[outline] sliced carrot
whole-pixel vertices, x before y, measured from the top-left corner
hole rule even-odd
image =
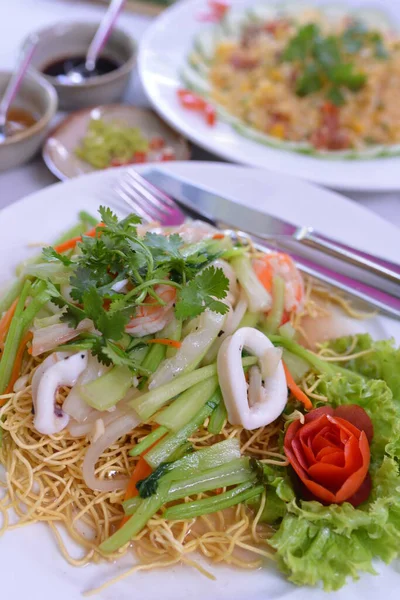
[[[27,343],[32,337],[32,333],[28,332],[22,339],[20,343],[19,347],[17,351],[11,375],[10,380],[5,391],[6,394],[13,392],[13,387],[20,374],[22,362]],[[5,404],[3,400],[0,405]]]
[[[126,490],[124,500],[128,500],[133,497],[136,497],[139,493],[136,486],[138,482],[147,477],[153,472],[151,468],[146,461],[144,457],[160,440],[158,440],[148,448],[140,455],[139,460],[132,474]],[[131,515],[125,515],[122,519],[119,525],[119,528],[123,526],[129,519]]]
[[[170,339],[162,338],[153,338],[155,339],[148,340],[147,343],[150,344],[159,344],[168,346],[176,348],[180,348],[182,344],[180,341]]]
[[[295,382],[284,361],[282,361],[285,373],[287,385],[289,389],[293,395],[298,401],[302,403],[307,410],[312,410],[313,406],[310,400],[306,395]]]
[[[212,236],[212,239],[219,240],[217,239],[222,239],[226,236],[222,233],[217,233]]]
[[[18,298],[16,298],[9,308],[4,314],[0,321],[0,349],[3,350],[5,341],[8,331],[11,322],[14,315],[18,300]]]
[[[62,253],[74,248],[78,242],[82,242],[82,236],[78,236],[62,243],[54,247],[54,248],[58,253]],[[104,223],[98,223],[95,227],[84,234],[84,236],[95,237],[98,227],[104,227]]]

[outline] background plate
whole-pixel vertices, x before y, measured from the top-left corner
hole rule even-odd
[[[153,24],[146,33],[141,42],[138,59],[139,73],[150,101],[163,118],[192,141],[227,160],[248,165],[272,169],[281,173],[290,174],[337,189],[372,191],[387,191],[400,189],[400,157],[360,160],[320,159],[268,147],[239,135],[229,124],[218,121],[215,127],[208,127],[199,115],[181,107],[176,96],[176,89],[183,86],[178,75],[186,61],[186,57],[192,47],[194,37],[203,29],[209,28],[210,24],[199,21],[198,15],[207,11],[207,0],[186,0],[165,11]],[[347,0],[347,2],[327,2],[323,0],[308,0],[304,5],[348,5],[349,9],[353,7],[368,7],[372,10],[386,11],[395,24],[400,21],[400,3],[387,0]],[[233,0],[233,10],[238,11],[260,4],[263,0]],[[167,55],[164,48],[168,48]]]

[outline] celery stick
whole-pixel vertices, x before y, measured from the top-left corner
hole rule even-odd
[[[278,330],[278,334],[283,337],[294,340],[297,332],[290,322],[289,321],[279,327]]]
[[[214,435],[218,435],[221,431],[223,427],[224,423],[227,418],[227,411],[223,400],[221,395],[220,402],[214,410],[210,417],[208,427],[208,431]]]
[[[80,236],[88,230],[84,223],[78,223],[65,232],[58,238],[54,241],[52,245],[55,246],[59,245],[73,238]]]
[[[310,369],[310,365],[305,359],[295,355],[284,348],[282,357],[288,369],[296,383],[298,383]]]
[[[24,331],[22,318],[25,302],[29,294],[31,287],[31,283],[26,281],[21,291],[5,342],[3,354],[0,363],[0,393],[4,393],[10,379],[15,359]]]
[[[231,264],[240,283],[243,288],[249,303],[249,310],[255,313],[260,311],[264,312],[270,309],[271,305],[271,299],[270,295],[258,279],[252,267],[249,257],[245,256],[235,257],[231,262]]]
[[[81,222],[87,229],[95,227],[98,223],[98,219],[97,219],[87,212],[85,211],[80,211],[78,217],[79,215],[79,219]]]
[[[166,346],[159,344],[154,344],[147,353],[142,363],[142,367],[151,373],[155,372],[159,365],[165,357],[166,351]]]
[[[146,462],[154,469],[162,462],[166,462],[171,455],[182,443],[186,442],[190,435],[200,427],[204,421],[212,412],[217,404],[217,400],[213,397],[202,407],[195,417],[177,432],[171,432],[152,449],[146,454]]]
[[[184,520],[219,511],[244,502],[261,494],[265,487],[261,485],[255,486],[250,482],[240,485],[233,489],[219,495],[212,496],[212,497],[181,504],[168,508],[163,515],[167,520]]]
[[[9,309],[11,305],[20,293],[24,285],[24,279],[18,279],[13,282],[2,297],[0,301],[0,316],[4,312]]]
[[[255,328],[260,319],[260,313],[257,312],[255,313],[247,311],[243,317],[240,323],[238,328],[247,327],[251,327]]]
[[[174,317],[170,324],[165,328],[166,337],[171,340],[180,341],[182,336],[182,321],[178,320]],[[177,351],[177,348],[171,347],[167,347],[166,354],[166,358],[174,357]]]
[[[347,369],[327,362],[322,359],[312,352],[306,349],[290,339],[275,335],[270,335],[269,338],[273,344],[285,348],[297,356],[304,359],[320,373],[325,373],[329,375],[333,375],[336,373],[342,373],[352,380],[358,379],[362,376]]]
[[[286,285],[284,279],[278,276],[274,276],[272,282],[272,294],[273,302],[272,307],[265,321],[265,329],[266,333],[275,334],[282,320],[285,304],[285,291]]]
[[[149,434],[140,442],[133,448],[129,452],[129,456],[137,456],[141,454],[151,446],[168,432],[167,428],[160,426]]]
[[[162,425],[172,431],[177,431],[190,421],[215,392],[218,386],[218,378],[216,375],[204,381],[197,384],[184,392],[171,404],[159,414],[156,416],[155,421],[160,425]]]
[[[142,420],[146,421],[163,406],[173,398],[200,382],[205,380],[213,376],[217,375],[217,366],[214,362],[214,364],[203,367],[189,373],[186,373],[167,383],[162,385],[155,389],[145,393],[137,398],[130,401],[129,405],[137,411]],[[250,366],[257,363],[257,358],[252,356],[243,358],[242,362],[243,366]]]
[[[50,293],[47,289],[45,281],[40,281],[36,286],[31,294],[33,297],[31,301],[27,307],[22,314],[21,319],[21,325],[24,332],[32,323],[35,317],[44,305],[48,302],[51,297]]]
[[[100,411],[109,409],[117,404],[126,394],[129,389],[132,385],[132,374],[128,367],[124,366],[116,366],[100,377],[90,382],[79,387],[79,392],[86,403]]]
[[[106,553],[106,554],[114,552],[127,543],[144,528],[147,522],[161,507],[165,501],[164,497],[158,493],[141,501],[138,505],[134,515],[119,529],[110,537],[100,545],[100,551]]]

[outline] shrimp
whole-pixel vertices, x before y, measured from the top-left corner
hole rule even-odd
[[[184,223],[178,227],[173,228],[169,228],[168,232],[169,234],[176,233],[180,235],[183,240],[185,244],[190,244],[199,242],[202,240],[213,237],[219,231],[214,227],[201,221],[195,220],[190,222]]]
[[[171,320],[173,316],[174,305],[176,297],[176,289],[168,285],[159,285],[154,288],[155,293],[166,303],[163,305],[159,304],[156,299],[150,296],[146,298],[145,305],[139,306],[134,317],[131,320],[126,327],[126,331],[133,336],[141,337],[158,332],[164,328]]]
[[[270,292],[272,291],[273,276],[280,276],[285,282],[285,309],[286,313],[297,312],[302,308],[304,300],[304,285],[302,276],[292,259],[289,255],[283,253],[273,252],[259,259],[253,259],[252,265],[257,277],[264,287]]]

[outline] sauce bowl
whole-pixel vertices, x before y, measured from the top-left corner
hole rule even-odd
[[[69,22],[71,23],[58,23],[35,32],[38,39],[35,54],[32,60],[32,66],[53,85],[57,92],[59,99],[59,107],[63,110],[71,110],[115,102],[122,97],[129,82],[136,59],[136,45],[130,35],[118,28],[114,28],[106,45],[100,56],[109,58],[119,63],[119,67],[108,73],[91,77],[80,83],[75,83],[65,78],[60,79],[43,73],[46,68],[58,61],[63,60],[69,57],[80,56],[84,57],[98,27],[98,23]]]

